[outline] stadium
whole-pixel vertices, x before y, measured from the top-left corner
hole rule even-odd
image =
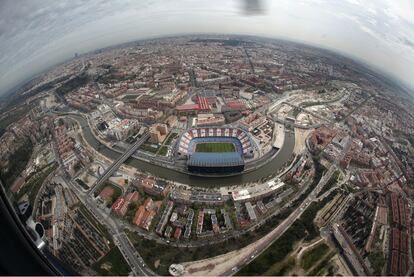
[[[248,133],[240,129],[234,128],[212,128],[196,128],[190,129],[183,133],[178,141],[176,155],[180,159],[187,159],[187,168],[189,172],[201,174],[225,174],[243,172],[245,163],[244,160],[254,157],[253,142]]]

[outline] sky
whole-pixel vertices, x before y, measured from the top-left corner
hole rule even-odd
[[[70,59],[77,53],[84,53],[97,49],[130,41],[168,35],[213,33],[254,35],[291,40],[336,51],[371,65],[414,88],[414,0],[207,0],[73,0],[0,0],[0,95],[56,64]]]

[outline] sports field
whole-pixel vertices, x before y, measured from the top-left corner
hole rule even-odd
[[[235,147],[232,143],[224,142],[223,143],[217,142],[208,142],[204,143],[200,143],[196,144],[196,147],[195,152],[234,152],[236,151]]]

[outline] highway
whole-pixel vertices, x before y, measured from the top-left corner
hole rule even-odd
[[[288,230],[293,223],[297,220],[316,198],[316,197],[320,191],[326,184],[329,181],[336,169],[336,165],[332,165],[328,170],[322,177],[318,184],[297,209],[296,209],[280,224],[268,235],[268,238],[263,241],[250,251],[244,254],[242,261],[236,264],[232,264],[230,260],[226,270],[218,274],[220,276],[227,276],[235,274],[245,266],[254,260],[258,256],[271,246],[273,242],[279,238],[284,232]]]
[[[133,246],[124,232],[114,235],[114,239],[121,252],[135,274],[142,276],[152,276],[157,275],[148,268],[142,258]]]
[[[132,271],[135,276],[146,276],[157,275],[149,269],[145,264],[145,263],[131,243],[122,229],[113,218],[102,210],[98,208],[94,199],[80,189],[74,181],[70,181],[68,177],[64,173],[61,177],[62,181],[62,185],[72,190],[78,197],[83,204],[93,215],[100,223],[105,225],[109,232],[114,237],[114,242],[121,252]],[[129,150],[125,152],[126,156],[125,161],[141,144],[141,140],[138,140]],[[61,165],[62,162],[56,148],[56,144],[54,140],[53,147],[55,156]],[[143,142],[147,139],[149,135],[147,134],[142,137]],[[119,163],[117,168],[123,163]]]
[[[289,161],[292,155],[295,139],[294,135],[287,135],[286,133],[283,146],[278,152],[274,159],[264,162],[263,166],[254,171],[247,171],[243,173],[232,176],[208,178],[200,176],[193,175],[177,170],[177,166],[163,160],[161,161],[157,159],[149,158],[143,156],[141,151],[139,151],[140,156],[132,155],[125,163],[142,171],[147,172],[155,176],[170,180],[175,182],[200,186],[218,186],[224,184],[235,184],[246,183],[256,181],[273,173],[284,165],[286,161]],[[89,146],[102,154],[109,159],[114,160],[118,158],[123,152],[118,149],[109,147],[103,144],[96,138],[86,120],[83,116],[79,115],[71,114],[71,117],[78,122],[82,129],[83,136]],[[178,165],[182,170],[182,164]]]
[[[79,188],[75,183],[70,181],[66,178],[62,177],[64,184],[74,192],[78,197],[83,204],[92,214],[96,219],[108,229],[109,233],[113,236],[115,245],[119,248],[126,261],[130,267],[132,271],[135,276],[152,276],[157,275],[153,272],[146,266],[144,261],[133,246],[119,224],[109,215],[104,211],[97,206],[96,202]]]
[[[90,190],[89,195],[92,195],[96,188],[97,188],[103,183],[121,166],[131,155],[135,153],[138,148],[149,138],[149,135],[150,134],[146,133],[140,138],[126,151],[116,160],[115,160],[111,166],[107,168],[103,174],[97,179]]]
[[[251,58],[247,51],[247,50],[243,44],[243,47],[245,54],[250,66],[250,71],[253,75],[255,72],[254,66],[251,60]]]
[[[119,225],[108,215],[102,210],[97,207],[95,202],[93,199],[80,197],[82,202],[93,215],[97,218],[99,222],[104,223],[109,230],[110,234],[113,236],[115,245],[119,248],[122,254],[129,265],[134,275],[144,276],[151,275],[155,275],[145,264],[143,260],[139,255],[136,250],[131,244],[128,238]]]

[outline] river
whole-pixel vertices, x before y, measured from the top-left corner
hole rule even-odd
[[[225,177],[205,177],[195,176],[180,172],[131,157],[125,162],[125,163],[138,169],[142,172],[146,172],[158,177],[185,184],[200,186],[219,186],[240,184],[244,183],[257,181],[272,174],[282,167],[291,158],[295,142],[295,137],[293,133],[285,132],[285,137],[283,145],[276,155],[274,159],[264,165],[253,171],[243,173],[238,175]],[[104,145],[99,142],[92,133],[87,122],[82,116],[76,115],[70,115],[73,117],[81,124],[85,138],[89,144],[102,154],[111,159],[114,160],[118,158],[120,154]]]

